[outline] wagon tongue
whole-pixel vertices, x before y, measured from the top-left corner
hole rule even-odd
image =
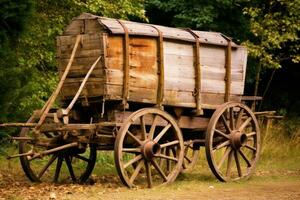
[[[38,124],[36,123],[2,123],[4,124],[0,124],[0,127],[34,127]]]

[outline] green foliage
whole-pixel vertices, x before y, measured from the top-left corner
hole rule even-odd
[[[41,1],[35,0],[1,0],[0,17],[1,17],[0,24],[1,28],[0,33],[0,81],[0,122],[15,121],[25,121],[31,114],[33,110],[41,108],[56,86],[58,78],[55,56],[55,39],[57,35],[62,34],[64,29],[73,17],[77,16],[83,12],[89,12],[100,15],[126,19],[133,18],[145,20],[143,4],[143,0],[124,0],[120,1],[102,0],[90,0],[86,1],[74,0],[67,0],[63,1],[57,0],[45,0]],[[4,133],[0,133],[0,138]]]
[[[251,32],[254,37],[244,42],[248,47],[249,53],[252,57],[256,58],[263,67],[272,68],[280,68],[282,61],[289,60],[297,63],[300,61],[299,48],[300,14],[299,16],[300,8],[300,1],[282,0],[272,0],[268,1],[259,1],[250,5],[250,6],[244,8],[244,14],[250,17],[250,22]]]
[[[213,31],[219,31],[230,36],[235,38],[241,40],[245,39],[247,32],[248,28],[248,24],[246,19],[243,15],[242,11],[243,5],[248,1],[241,0],[237,1],[227,0],[192,0],[188,1],[182,0],[147,0],[146,3],[147,12],[147,16],[149,16],[151,22],[162,24],[170,25],[178,27],[187,27],[196,29],[200,30]]]
[[[89,0],[85,1],[79,0],[75,0],[76,3],[82,8],[86,11],[89,12],[108,17],[117,18],[128,19],[132,17],[141,19],[145,21],[148,19],[145,17],[144,2],[143,0]]]

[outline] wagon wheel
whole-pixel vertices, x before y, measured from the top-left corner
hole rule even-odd
[[[130,115],[124,123],[118,133],[115,144],[115,163],[120,179],[126,186],[131,187],[139,186],[140,187],[152,187],[158,185],[169,183],[174,181],[179,173],[182,166],[184,150],[183,137],[180,129],[174,119],[170,115],[165,112],[155,108],[145,108],[137,111]]]
[[[187,140],[189,141],[185,141],[184,144],[185,149],[184,152],[184,158],[182,167],[182,171],[180,171],[184,173],[192,170],[195,168],[198,158],[199,160],[200,152],[200,145],[192,140]]]
[[[252,173],[254,172],[256,164],[258,160],[260,151],[260,132],[257,120],[253,112],[248,107],[243,104],[234,102],[229,102],[220,106],[214,113],[208,125],[206,136],[206,154],[209,166],[214,175],[221,181],[227,181],[245,179],[249,178]]]
[[[71,180],[73,182],[82,183],[86,181],[89,177],[94,167],[96,160],[96,156],[97,150],[96,146],[90,145],[86,145],[86,147],[82,149],[79,149],[75,147],[56,152],[52,154],[46,155],[40,158],[32,159],[30,155],[20,157],[20,161],[24,172],[29,179],[34,182],[47,182],[51,181],[56,182],[67,182]],[[21,154],[31,152],[37,152],[44,151],[50,148],[45,145],[41,144],[35,144],[29,141],[21,141],[19,144],[19,153]],[[47,141],[51,140],[56,142],[59,145],[57,146],[67,144],[63,142],[60,133],[54,132],[50,132],[44,133],[42,132],[38,134],[38,141]],[[20,133],[20,137],[29,137],[33,138],[33,132],[28,128],[22,128]],[[34,122],[39,119],[35,119],[33,116],[28,120],[28,124]],[[45,123],[53,123],[51,119],[47,119]]]

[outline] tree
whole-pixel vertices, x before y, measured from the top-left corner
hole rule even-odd
[[[256,60],[258,64],[255,65],[256,71],[256,77],[254,95],[258,95],[258,89],[261,71],[268,68],[272,68],[276,69],[282,67],[282,63],[288,61],[295,63],[299,63],[300,59],[299,48],[300,14],[299,16],[300,8],[300,1],[282,0],[271,0],[267,1],[258,1],[244,8],[244,14],[250,18],[250,30],[253,36],[251,37],[243,43],[248,47],[249,55]]]
[[[247,19],[243,14],[242,10],[245,5],[248,2],[244,0],[231,1],[233,0],[192,0],[188,1],[182,0],[146,0],[146,16],[148,16],[151,23],[156,23],[170,26],[181,27],[187,27],[200,30],[209,31],[217,31],[221,32],[238,40],[242,41],[247,38],[247,34],[249,29]]]
[[[0,31],[1,46],[0,51],[0,95],[0,122],[13,121],[23,121],[27,119],[33,110],[41,108],[56,86],[58,78],[55,56],[55,39],[57,35],[62,34],[63,30],[73,17],[77,16],[83,12],[89,12],[100,15],[110,17],[114,17],[126,19],[133,18],[145,20],[143,4],[143,0],[123,0],[119,1],[115,0],[67,0],[63,1],[59,0],[45,0],[41,1],[35,0],[2,0],[0,11],[1,18],[0,25],[2,29]]]

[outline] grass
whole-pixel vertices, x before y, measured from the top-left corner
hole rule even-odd
[[[281,123],[274,124],[269,131],[269,135],[263,132],[262,136],[263,142],[260,162],[259,169],[266,170],[284,170],[282,169],[289,170],[300,170],[300,127],[298,127],[292,135],[288,134],[287,130],[282,121]]]

